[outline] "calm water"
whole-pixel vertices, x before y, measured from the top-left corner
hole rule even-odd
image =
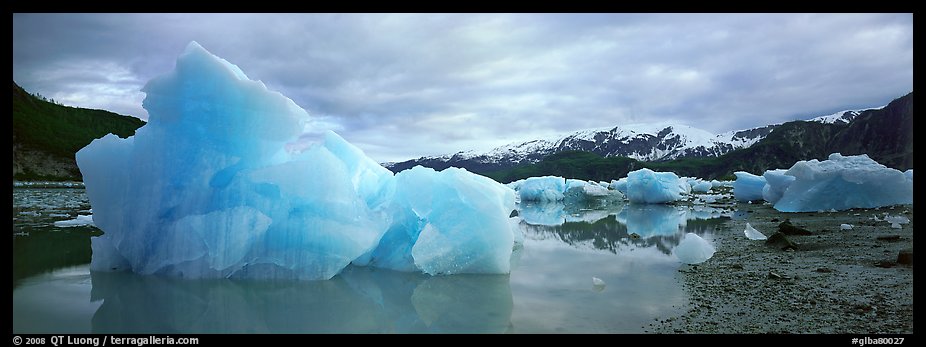
[[[600,202],[568,207],[561,204],[522,204],[519,212],[525,237],[524,247],[512,257],[515,264],[510,275],[477,275],[431,276],[351,266],[330,281],[303,281],[184,280],[126,273],[90,273],[90,236],[101,232],[89,226],[57,228],[52,223],[89,213],[90,206],[82,189],[14,189],[13,329],[14,333],[414,333],[426,332],[527,333],[604,333],[639,332],[655,319],[677,313],[687,300],[675,276],[681,263],[671,252],[686,232],[694,232],[709,241],[729,211],[705,207],[609,205]],[[604,280],[605,286],[593,286],[592,276]]]

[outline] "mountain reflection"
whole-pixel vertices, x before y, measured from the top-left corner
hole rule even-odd
[[[527,238],[540,239],[555,238],[573,246],[582,247],[589,245],[595,248],[616,253],[622,249],[643,248],[654,247],[663,253],[669,255],[674,247],[680,242],[686,232],[691,232],[699,235],[712,231],[722,222],[722,218],[729,218],[730,211],[719,208],[703,206],[679,206],[671,205],[633,204],[606,206],[587,206],[567,204],[560,202],[521,204],[518,216],[522,218],[521,226]]]
[[[104,300],[92,319],[92,333],[221,333],[232,331],[243,333],[497,333],[509,330],[513,303],[508,275],[470,275],[436,276],[351,267],[328,281],[263,281],[203,280],[177,279],[121,273],[92,272],[92,301]]]

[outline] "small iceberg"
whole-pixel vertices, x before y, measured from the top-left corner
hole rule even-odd
[[[79,215],[74,219],[61,221],[57,221],[53,223],[55,227],[66,227],[89,226],[94,226],[93,217],[92,215]]]
[[[704,262],[712,257],[716,250],[710,243],[694,233],[687,233],[678,245],[674,248],[674,253],[681,262],[688,264],[696,264]]]

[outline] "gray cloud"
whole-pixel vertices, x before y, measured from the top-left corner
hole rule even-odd
[[[913,76],[912,14],[538,14],[419,14],[415,15],[341,14],[15,14],[13,20],[13,78],[27,89],[72,105],[100,108],[143,117],[141,87],[151,78],[171,70],[177,55],[193,39],[215,54],[239,66],[250,76],[285,94],[320,119],[315,124],[333,128],[379,161],[387,161],[473,149],[485,149],[510,142],[589,128],[641,122],[671,121],[719,132],[803,118],[847,108],[879,106],[912,90]]]

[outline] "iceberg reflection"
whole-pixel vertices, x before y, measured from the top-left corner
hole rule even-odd
[[[710,233],[723,222],[721,218],[730,218],[732,212],[725,209],[698,205],[690,206],[657,205],[649,204],[642,205],[632,204],[609,206],[584,206],[580,204],[564,204],[560,202],[547,202],[543,203],[521,203],[519,210],[519,215],[523,221],[521,226],[527,238],[536,240],[554,238],[576,247],[592,248],[616,253],[622,249],[644,248],[655,247],[663,254],[672,255],[672,249],[678,245],[686,232],[698,234]]]
[[[179,279],[138,275],[126,272],[92,272],[91,301],[104,300],[92,319],[92,333],[223,333],[231,331],[242,333],[499,333],[509,330],[513,303],[508,275],[472,275],[434,276],[366,268],[350,267],[341,274],[327,281],[252,281]]]

